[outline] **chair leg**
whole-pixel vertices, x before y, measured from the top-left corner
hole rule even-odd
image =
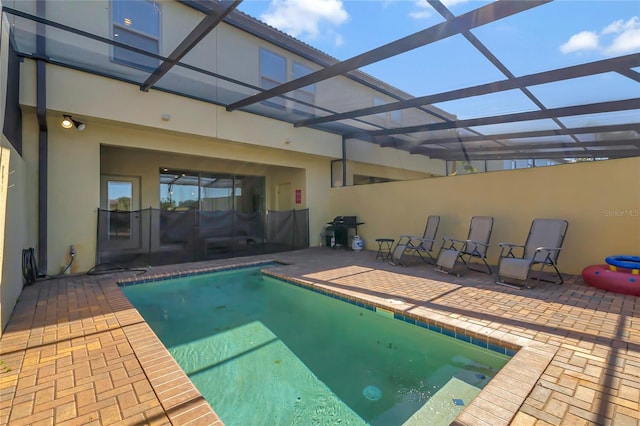
[[[436,265],[436,261],[430,253],[429,251],[423,250],[416,250],[421,259],[426,263],[428,263],[432,265]],[[430,260],[428,260],[423,256],[422,252],[426,253]]]
[[[465,269],[466,269],[482,273],[486,273],[489,275],[493,275],[490,265],[486,261],[484,257],[478,253],[477,255],[466,253],[460,253],[459,257],[464,264]],[[475,257],[480,259],[484,264],[487,270],[479,269],[475,268],[471,266],[472,264],[471,259]],[[464,258],[465,254],[468,256],[468,260]]]
[[[504,279],[499,275],[497,275],[497,280],[494,282],[498,285],[499,285],[516,289],[521,290],[527,288],[526,283],[524,286],[511,283],[504,281]]]
[[[564,281],[562,276],[556,265],[553,263],[540,263],[540,268],[538,272],[538,276],[537,278],[538,284],[541,280],[542,281],[554,284],[559,285],[563,284]],[[554,268],[555,274],[558,278],[557,280],[553,280],[541,278],[545,266],[550,266]]]
[[[502,278],[498,271],[497,277],[496,284],[518,289],[533,288],[537,287],[541,281],[559,285],[563,284],[564,281],[562,276],[556,265],[552,263],[547,264],[545,263],[540,263],[540,267],[535,278],[535,285],[530,285],[531,279],[531,266],[526,278],[523,286],[521,286],[507,282]],[[557,280],[551,280],[542,278],[545,266],[550,266],[554,268],[555,273],[558,278]]]
[[[486,261],[484,258],[480,257],[486,268],[486,270],[474,268],[471,267],[471,262],[465,262],[465,265],[466,269],[472,270],[477,272],[486,273],[489,275],[493,275],[493,271],[492,271],[490,266]]]

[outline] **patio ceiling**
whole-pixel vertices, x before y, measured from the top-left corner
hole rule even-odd
[[[452,161],[526,159],[546,159],[559,161],[588,158],[603,159],[640,156],[640,52],[558,67],[542,63],[505,63],[504,52],[510,46],[489,46],[482,42],[484,31],[492,31],[500,21],[516,26],[521,16],[534,23],[541,15],[534,13],[541,8],[568,7],[585,8],[589,3],[540,0],[522,1],[496,1],[455,16],[439,0],[427,0],[443,19],[440,23],[377,47],[343,61],[339,61],[237,10],[240,0],[218,2],[181,0],[182,4],[200,12],[202,16],[200,23],[183,37],[166,58],[96,34],[89,23],[85,28],[72,27],[67,22],[55,21],[46,13],[34,14],[33,10],[4,7],[3,12],[12,24],[14,46],[19,55],[117,79],[138,85],[142,91],[160,90],[221,105],[229,111],[241,110],[288,122],[297,127],[310,127],[342,135],[347,141],[355,139],[434,158]],[[197,46],[222,22],[250,33],[316,64],[313,72],[267,89],[220,70],[234,67],[204,67]],[[412,95],[379,80],[363,71],[368,66],[411,53],[423,58],[430,55],[430,48],[446,41],[459,48],[449,53],[469,62],[468,71],[479,84],[465,85],[453,81],[451,90]],[[153,70],[115,66],[110,53],[113,48],[125,49],[143,58],[153,58],[159,64]],[[328,90],[346,79],[360,89],[332,95]],[[376,90],[386,101],[378,105],[362,95],[362,87]],[[317,94],[312,100],[303,100],[297,92],[314,85]],[[46,54],[38,50],[37,34],[45,34]],[[235,57],[217,57],[217,63],[237,61]],[[388,119],[394,113],[404,117],[401,121]],[[429,58],[446,62],[449,57]],[[16,8],[31,2],[15,2]],[[577,13],[571,18],[579,19],[582,14]],[[55,2],[45,7],[57,7]]]

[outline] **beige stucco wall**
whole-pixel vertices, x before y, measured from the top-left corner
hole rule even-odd
[[[310,208],[310,228],[320,230],[325,221],[328,207],[325,202],[329,179],[329,160],[322,157],[266,148],[258,148],[248,145],[132,126],[98,120],[88,121],[86,131],[64,130],[57,123],[57,115],[48,116],[49,130],[49,223],[48,241],[49,274],[57,273],[68,261],[68,247],[74,245],[77,252],[72,272],[86,271],[95,264],[96,230],[96,210],[100,205],[100,174],[138,176],[141,183],[141,208],[159,207],[159,168],[164,167],[203,171],[225,172],[266,176],[267,189],[267,208],[272,208],[274,186],[285,181],[291,183],[292,192],[301,188],[303,196],[302,203],[294,208]],[[34,139],[29,138],[29,157],[34,168],[37,160],[33,146]],[[26,114],[26,125],[35,125],[35,116]],[[32,192],[36,193],[37,174],[32,181]],[[323,194],[311,198],[309,194]],[[315,178],[306,179],[306,173]],[[288,167],[293,163],[300,167]],[[31,224],[37,220],[32,216]]]
[[[235,161],[235,166],[259,163],[263,165],[299,170],[291,178],[292,187],[302,189],[304,208],[308,206],[310,200],[325,200],[330,174],[329,159],[340,153],[340,140],[335,136],[308,129],[294,129],[291,125],[240,112],[231,114],[214,105],[155,91],[143,94],[136,86],[47,65],[47,89],[49,140],[49,190],[48,273],[55,274],[68,262],[68,247],[74,245],[77,252],[72,272],[87,271],[95,262],[96,209],[100,203],[100,149],[101,145],[129,147],[162,152],[177,153],[204,158],[217,158]],[[28,181],[29,227],[37,233],[37,180],[38,174],[37,121],[32,108],[35,104],[35,75],[32,61],[27,60],[22,66],[21,101],[23,105],[25,158],[28,164]],[[187,164],[172,157],[171,162],[157,160],[158,164],[154,166],[156,177],[142,179],[143,194],[142,207],[157,206],[158,187],[157,166],[180,167]],[[84,132],[62,129],[59,124],[62,113],[69,113],[88,124]],[[324,201],[319,207],[311,209],[310,225],[312,229],[321,227],[325,220],[327,207]],[[114,173],[129,174],[130,167],[123,162],[123,170],[109,170]],[[154,163],[140,160],[137,164],[145,174],[144,167]],[[166,113],[171,115],[170,121],[163,121],[161,117]],[[237,142],[222,140],[220,134]],[[318,155],[299,154],[308,150]],[[215,171],[225,171],[208,164]],[[307,181],[305,173],[313,178]]]
[[[339,188],[332,188],[330,192],[330,215],[355,215],[366,224],[358,228],[367,249],[376,249],[375,239],[381,237],[397,238],[400,234],[422,234],[427,215],[441,215],[438,237],[466,238],[471,215],[492,215],[495,219],[489,254],[489,262],[496,265],[499,252],[498,242],[524,243],[532,220],[541,217],[566,219],[569,223],[568,233],[559,261],[561,272],[579,274],[585,266],[604,262],[604,257],[619,254],[640,256],[640,158],[623,159],[457,176]]]
[[[341,137],[307,128],[295,128],[290,124],[239,111],[229,112],[218,106],[157,91],[141,92],[137,86],[47,64],[47,96],[49,139],[48,273],[56,274],[67,264],[69,246],[74,245],[77,252],[72,272],[86,271],[95,263],[95,210],[100,204],[100,146],[126,147],[206,158],[218,158],[241,163],[272,167],[267,174],[267,201],[272,203],[269,208],[275,207],[273,191],[279,183],[290,182],[292,191],[301,189],[303,202],[294,208],[310,208],[311,245],[317,244],[328,216],[327,193],[330,186],[330,161],[341,156]],[[36,100],[34,62],[26,59],[21,66],[21,102],[24,112],[25,158],[28,164],[29,195],[28,202],[31,208],[28,220],[31,229],[37,230],[37,122],[33,109]],[[59,124],[63,113],[72,114],[74,118],[86,123],[86,130],[62,129]],[[392,174],[394,178],[407,178],[396,169],[383,165],[368,169],[377,176]],[[143,194],[157,194],[158,178],[142,179]],[[143,198],[141,207],[158,207],[156,200]],[[153,167],[168,167],[175,165],[158,163]],[[170,114],[168,122],[162,119],[163,114]]]
[[[33,246],[30,242],[29,233],[26,220],[27,213],[26,194],[26,164],[4,136],[0,134],[0,274],[0,335],[7,324],[16,302],[23,288],[22,265],[22,250]]]
[[[23,286],[22,269],[22,250],[29,247],[29,238],[26,220],[26,166],[24,161],[3,134],[6,99],[8,53],[9,37],[9,26],[7,20],[2,15],[0,23],[0,189],[0,336],[7,324]]]
[[[47,109],[60,113],[69,113],[88,124],[94,119],[119,122],[123,125],[145,126],[189,135],[220,138],[296,152],[303,152],[337,158],[341,157],[341,138],[336,135],[305,128],[295,128],[290,124],[238,111],[230,113],[215,105],[158,91],[141,92],[137,86],[48,64],[47,69]],[[21,67],[21,105],[35,106],[36,98],[34,61],[26,60]],[[170,114],[170,121],[162,121],[163,114]],[[59,127],[59,121],[54,124]]]

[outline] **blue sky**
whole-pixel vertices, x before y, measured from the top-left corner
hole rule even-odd
[[[557,0],[520,14],[474,30],[474,35],[491,50],[516,76],[632,53],[640,52],[640,2],[636,0],[579,1],[575,0]],[[346,59],[402,37],[440,23],[444,19],[424,0],[245,0],[238,9],[271,25],[341,60]],[[415,96],[424,95],[504,79],[503,75],[492,66],[460,35],[381,62],[365,67],[364,71]],[[443,2],[455,16],[491,3],[484,1],[449,0]],[[619,87],[622,96],[628,97],[629,89],[637,91],[637,84],[633,85],[613,77],[610,81],[600,79],[595,83]],[[512,110],[528,109],[527,105],[514,104],[506,108]]]

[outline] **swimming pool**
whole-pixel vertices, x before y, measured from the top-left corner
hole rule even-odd
[[[123,291],[226,425],[355,424],[391,425],[412,424],[449,424],[508,360],[509,356],[458,340],[390,317],[385,311],[343,302],[261,274],[259,267],[124,286]]]

